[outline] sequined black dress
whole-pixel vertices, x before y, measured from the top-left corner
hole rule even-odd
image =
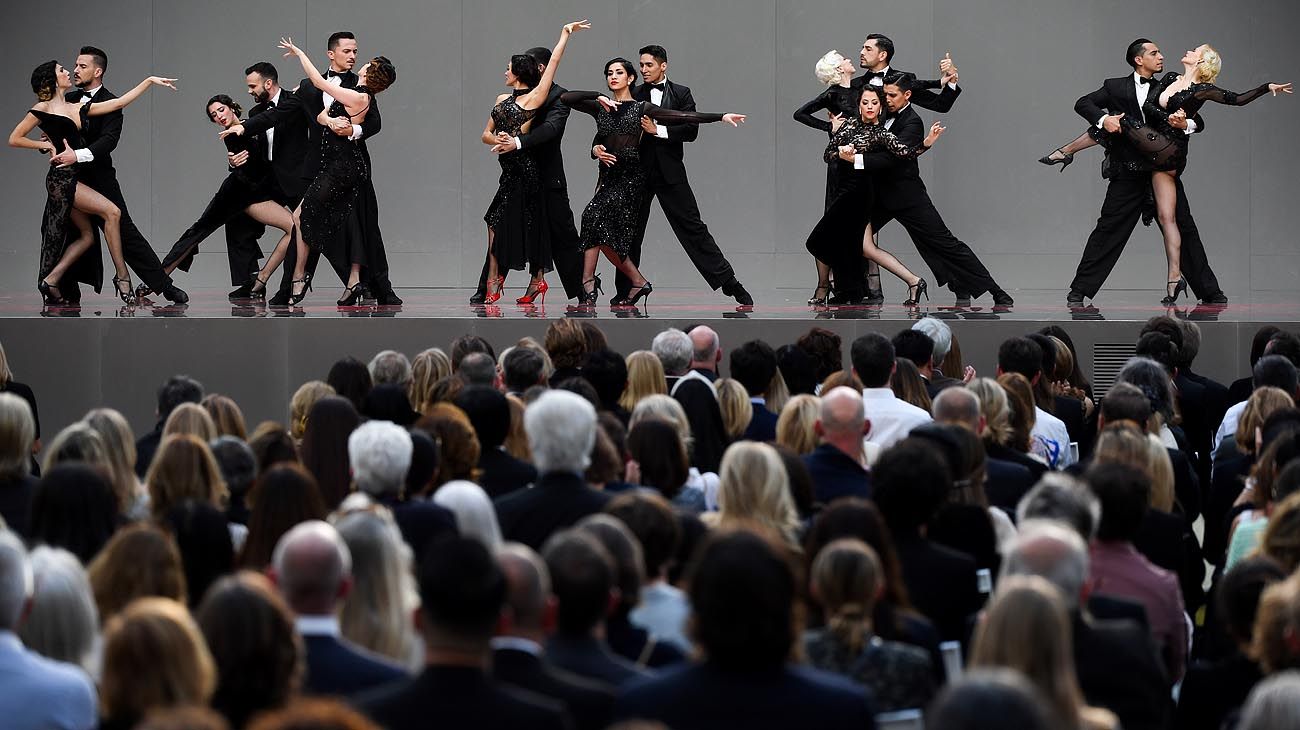
[[[307,189],[302,200],[301,223],[302,235],[307,244],[315,250],[322,251],[335,263],[365,264],[363,247],[350,244],[354,237],[340,235],[358,196],[360,186],[369,176],[364,156],[358,146],[348,138],[324,131],[321,137],[321,165],[317,175]],[[343,104],[336,99],[329,108],[328,115],[335,118],[351,118]],[[364,86],[358,86],[356,91],[370,95]]]
[[[41,244],[38,279],[44,279],[62,258],[68,242],[77,236],[67,236],[74,225],[71,220],[77,182],[76,166],[58,167],[50,165],[47,170],[46,181],[47,198],[41,224]],[[66,116],[33,109],[29,112],[37,118],[39,127],[49,141],[60,151],[64,149],[79,149],[84,147],[81,132],[88,122],[89,102],[79,107],[80,125]],[[90,247],[73,263],[62,281],[73,281],[90,285],[97,293],[101,289],[103,277],[102,257],[98,237]]]
[[[830,121],[814,116],[819,111],[825,111],[831,114],[844,115],[847,119],[857,113],[858,102],[862,89],[840,86],[836,84],[829,87],[815,98],[801,106],[794,114],[794,120],[831,135],[832,126]],[[837,176],[838,166],[832,162],[827,165],[825,207],[829,208],[836,195],[838,180]]]
[[[521,270],[527,267],[534,274],[552,269],[549,226],[544,218],[544,208],[541,203],[542,185],[537,163],[531,155],[516,152],[498,156],[501,172],[498,189],[484,217],[486,224],[492,231],[492,253],[496,257],[499,270]],[[525,124],[535,116],[537,109],[523,109],[516,100],[529,90],[518,90],[492,108],[491,114],[496,131],[518,136]]]
[[[601,93],[573,91],[561,94],[561,102],[571,108],[595,117],[597,126],[597,144],[603,144],[608,152],[618,159],[613,166],[600,165],[598,183],[592,199],[583,212],[579,247],[583,250],[606,245],[625,258],[632,242],[637,237],[639,212],[647,187],[647,175],[640,158],[639,145],[643,131],[640,120],[643,115],[663,124],[708,123],[721,121],[724,115],[664,109],[652,103],[632,100],[624,101],[612,112],[606,111],[596,100]]]

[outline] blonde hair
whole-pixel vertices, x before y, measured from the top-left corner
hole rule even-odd
[[[821,407],[821,400],[816,396],[805,394],[799,394],[790,399],[779,415],[776,426],[776,443],[787,447],[800,456],[810,453],[818,446],[819,440],[814,426],[820,417]]]
[[[6,354],[2,343],[0,343],[0,387],[6,386],[13,380],[13,374],[8,362]]]
[[[162,519],[171,508],[189,499],[220,507],[227,493],[226,486],[207,444],[194,435],[180,434],[164,437],[146,475],[146,482],[151,501],[151,511],[155,518]]]
[[[157,527],[146,524],[138,524],[118,531],[88,566],[89,583],[102,621],[106,621],[118,613],[134,600],[150,596],[168,598],[184,604],[187,600],[187,586],[179,550],[171,536]]]
[[[290,434],[295,441],[301,441],[305,434],[308,416],[315,403],[324,398],[336,394],[335,388],[320,380],[312,380],[304,383],[296,390],[291,399],[290,410]]]
[[[105,632],[103,668],[100,696],[104,717],[139,719],[150,710],[187,705],[207,705],[216,688],[216,667],[203,636],[185,606],[171,599],[150,597],[136,600],[108,622]]]
[[[717,394],[726,437],[731,440],[739,439],[745,432],[752,417],[753,411],[753,405],[745,388],[737,381],[731,378],[720,378],[714,383]]]
[[[9,393],[0,393],[0,476],[4,476],[27,473],[35,437],[35,423],[29,404],[20,397]]]
[[[134,435],[124,416],[118,411],[106,407],[89,411],[82,421],[97,433],[104,444],[107,454],[107,467],[111,473],[112,485],[119,503],[119,510],[125,514],[136,501],[140,491],[140,484],[135,472],[137,457]]]
[[[105,479],[111,477],[111,464],[105,443],[96,431],[84,422],[78,422],[69,425],[60,431],[46,450],[41,472],[47,473],[59,464],[67,462],[80,462],[95,467],[103,467]]]
[[[796,532],[799,526],[799,520],[790,489],[788,475],[779,453],[770,444],[742,441],[731,445],[724,454],[719,471],[718,514],[717,522],[721,526],[735,524],[755,523],[778,532],[791,546],[797,548]]]
[[[1300,493],[1289,496],[1278,504],[1269,516],[1266,528],[1260,541],[1259,552],[1275,561],[1288,573],[1294,572],[1300,564]]]
[[[629,430],[638,423],[646,420],[657,419],[662,420],[672,425],[689,452],[693,444],[693,437],[690,424],[684,409],[678,401],[670,396],[662,394],[654,394],[641,399],[632,411],[628,424]]]
[[[352,557],[355,585],[345,598],[339,615],[342,632],[346,638],[370,650],[405,663],[415,640],[412,618],[419,599],[412,570],[412,555],[389,511],[381,506],[374,506],[365,511],[353,511],[331,520],[346,544]]]
[[[1005,446],[1011,437],[1010,410],[1006,391],[995,379],[984,377],[973,380],[965,386],[978,398],[981,412],[985,420],[985,430],[982,436],[984,442]]]
[[[627,377],[627,384],[619,400],[619,405],[629,411],[633,410],[641,399],[653,394],[667,394],[666,378],[660,359],[650,350],[637,350],[626,357]]]
[[[837,51],[832,50],[820,58],[815,65],[814,74],[819,83],[828,86],[840,83],[843,75],[838,67],[846,58]]]
[[[247,440],[247,431],[243,414],[236,402],[228,396],[217,394],[209,394],[203,398],[200,404],[207,412],[212,419],[215,427],[217,436],[227,435],[236,437],[242,440]]]
[[[1234,437],[1234,441],[1239,450],[1245,453],[1254,453],[1256,445],[1256,432],[1271,415],[1280,410],[1294,406],[1294,399],[1282,389],[1271,386],[1264,386],[1253,391],[1240,417]]]
[[[791,396],[786,382],[779,368],[775,372],[764,395],[766,408],[775,413],[780,413],[785,407]]]
[[[525,461],[531,461],[531,453],[524,425],[524,414],[526,407],[524,403],[517,395],[507,394],[506,399],[510,408],[510,427],[502,447],[506,452],[515,458]]]
[[[408,387],[408,397],[414,410],[423,413],[427,406],[431,405],[433,388],[438,381],[452,374],[452,364],[449,357],[442,349],[436,347],[425,350],[416,355],[411,364],[411,381]]]
[[[873,610],[883,577],[882,564],[876,552],[867,544],[856,538],[842,538],[829,543],[816,555],[811,568],[811,589],[818,602],[823,606],[827,614],[827,629],[854,657],[861,652],[871,631]]]
[[[218,434],[216,425],[212,418],[204,407],[195,403],[184,403],[177,406],[167,418],[162,433],[164,437],[172,435],[187,434],[195,436],[206,444],[214,440]]]
[[[1150,480],[1149,506],[1166,513],[1173,510],[1175,495],[1174,476],[1171,461],[1166,448],[1158,436],[1143,433],[1126,421],[1105,427],[1097,438],[1093,451],[1094,464],[1118,463],[1134,467],[1144,473]]]
[[[1221,72],[1222,60],[1218,51],[1208,44],[1203,44],[1201,57],[1196,66],[1194,74],[1194,81],[1205,83],[1213,83]]]

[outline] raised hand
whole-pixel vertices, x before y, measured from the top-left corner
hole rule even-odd
[[[231,135],[242,136],[245,130],[243,124],[235,124],[219,133],[219,139],[223,139]]]
[[[567,34],[573,34],[581,30],[590,29],[592,26],[588,19],[569,23],[563,27],[563,32]]]
[[[63,151],[57,154],[52,155],[50,159],[50,164],[58,168],[66,168],[77,163],[76,152],[70,148],[65,139]]]
[[[941,122],[936,121],[932,125],[929,133],[924,140],[923,143],[926,147],[931,147],[946,130],[946,128],[942,126]]]
[[[1103,129],[1109,133],[1116,133],[1120,131],[1121,125],[1121,119],[1125,116],[1124,112],[1117,115],[1109,115],[1104,118],[1103,123]]]
[[[605,145],[595,145],[592,150],[593,156],[602,164],[612,167],[617,161],[617,157],[607,151]]]
[[[742,114],[729,113],[723,115],[722,121],[734,127],[738,127],[746,121],[746,115]]]
[[[175,83],[178,79],[155,76],[150,76],[147,80],[153,85],[166,87],[173,90],[177,90]]]
[[[844,124],[845,119],[843,114],[833,113],[829,113],[829,119],[832,132],[838,131],[838,129]]]
[[[618,108],[620,104],[620,102],[602,95],[597,97],[597,102],[608,112],[612,112]]]
[[[1290,81],[1282,84],[1269,83],[1269,90],[1274,97],[1279,93],[1293,94],[1293,85]]]
[[[291,38],[285,37],[281,37],[277,47],[285,50],[284,56],[286,57],[303,55],[303,51],[292,42]]]

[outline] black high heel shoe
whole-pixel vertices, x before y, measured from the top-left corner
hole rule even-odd
[[[1168,306],[1176,304],[1180,294],[1186,297],[1188,286],[1185,277],[1180,276],[1179,280],[1167,282],[1167,295],[1161,300],[1161,304]],[[1169,291],[1169,286],[1173,286],[1173,292]]]
[[[296,305],[303,301],[308,291],[312,290],[312,276],[309,272],[303,279],[292,279],[289,298],[289,305],[292,306]],[[292,292],[293,285],[303,284],[303,290],[296,294]]]
[[[1065,153],[1058,147],[1052,154],[1059,152],[1064,156],[1060,158],[1054,158],[1051,154],[1038,159],[1040,163],[1050,166],[1059,164],[1061,167],[1060,172],[1064,172],[1066,167],[1073,163],[1074,155],[1069,153]]]
[[[653,284],[647,280],[641,285],[635,288],[637,293],[633,296],[625,296],[613,302],[611,306],[618,307],[633,307],[642,299],[646,299],[648,305],[648,297],[653,291]]]
[[[365,291],[362,283],[358,283],[345,288],[346,295],[340,300],[336,301],[337,306],[342,307],[355,306],[359,304],[364,297]]]
[[[250,288],[248,297],[249,299],[265,301],[267,294],[266,289],[269,280],[264,280],[255,275],[255,284]]]
[[[810,306],[825,306],[833,290],[830,281],[819,281],[814,291],[813,296],[808,299],[807,304]],[[819,292],[822,295],[818,296]]]
[[[593,307],[597,304],[599,294],[604,293],[599,275],[594,275],[592,279],[588,279],[583,282],[584,290],[584,294],[579,300],[579,305],[585,307]],[[585,286],[590,283],[594,285],[590,291],[585,291]]]
[[[923,294],[928,302],[929,301],[928,288],[928,284],[925,279],[921,278],[916,284],[909,285],[908,290],[909,298],[903,302],[903,306],[917,306]]]
[[[38,283],[38,290],[42,295],[45,306],[62,306],[67,303],[57,285],[51,284],[42,279]]]
[[[127,306],[133,306],[137,305],[138,301],[136,294],[131,285],[129,274],[125,279],[119,278],[116,276],[112,277],[112,281],[116,290],[118,295]],[[126,289],[124,292],[119,284],[126,284]]]

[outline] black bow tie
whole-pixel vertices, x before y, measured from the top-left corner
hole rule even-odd
[[[336,77],[341,78],[345,76],[347,72],[337,72],[331,68],[326,70],[325,77],[327,79]]]
[[[1138,84],[1149,84],[1154,83],[1154,79],[1151,77],[1142,77],[1138,76]]]
[[[887,73],[884,71],[867,71],[865,75],[868,78],[881,78]]]
[[[272,100],[268,99],[266,102],[266,106],[267,110],[276,108],[276,103]]]
[[[648,86],[652,89],[656,89],[661,91],[661,92],[665,90],[665,83],[661,82],[662,83],[649,83]]]

